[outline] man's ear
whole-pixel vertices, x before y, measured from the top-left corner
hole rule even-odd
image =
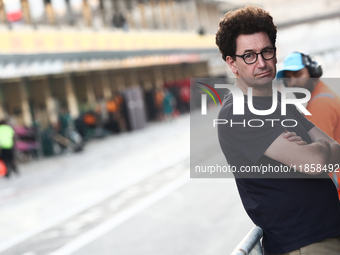
[[[238,74],[238,70],[234,59],[232,57],[228,56],[226,57],[226,61],[229,66],[231,70],[235,75]]]

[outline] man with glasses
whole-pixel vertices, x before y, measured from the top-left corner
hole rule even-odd
[[[261,54],[262,58],[264,58],[266,60],[270,60],[274,58],[275,57],[275,53],[276,49],[275,47],[270,47],[263,50],[259,53],[252,52],[246,53],[242,55],[236,55],[234,56],[243,58],[243,59],[246,64],[252,64],[256,62],[258,58],[258,55]]]
[[[264,233],[262,242],[265,254],[303,254],[307,255],[318,254],[340,254],[340,207],[335,186],[327,174],[328,166],[340,163],[340,145],[306,119],[293,105],[286,105],[286,114],[281,114],[281,104],[279,91],[276,110],[267,115],[256,115],[249,110],[248,99],[248,88],[252,88],[252,97],[250,102],[256,110],[267,110],[271,108],[273,100],[272,82],[276,75],[276,50],[275,46],[277,30],[269,13],[260,8],[249,6],[227,13],[219,25],[219,29],[216,35],[216,42],[223,57],[236,77],[235,85],[243,92],[244,98],[235,96],[231,93],[225,96],[218,118],[233,121],[234,125],[218,125],[218,135],[221,148],[229,164],[235,166],[237,170],[234,174],[241,199],[246,211],[255,224],[262,228]],[[244,100],[244,114],[234,114],[234,102]],[[265,165],[267,169],[279,169],[279,171],[266,172],[261,171],[248,173],[241,169],[262,169]],[[292,120],[297,124],[284,127],[280,124],[286,119]],[[263,121],[261,126],[249,125],[255,121]],[[290,169],[289,173],[279,172],[286,167]],[[311,171],[318,165],[318,171]]]

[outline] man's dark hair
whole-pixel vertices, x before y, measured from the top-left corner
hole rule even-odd
[[[240,8],[234,11],[229,11],[219,23],[219,28],[216,34],[216,43],[218,46],[223,59],[226,61],[226,56],[231,56],[235,61],[236,47],[236,40],[239,35],[243,34],[247,35],[256,33],[261,32],[266,32],[268,36],[274,47],[275,47],[277,29],[273,22],[273,18],[271,17],[269,13],[258,7],[250,6],[245,6],[247,7]]]

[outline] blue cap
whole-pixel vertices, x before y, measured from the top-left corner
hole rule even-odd
[[[277,74],[277,78],[284,78],[284,71],[298,71],[304,68],[305,66],[303,63],[301,53],[295,52],[290,54],[285,58],[284,63],[283,69],[278,72]]]

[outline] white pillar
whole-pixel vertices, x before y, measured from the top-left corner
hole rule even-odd
[[[74,91],[71,77],[70,76],[66,76],[64,79],[64,82],[66,95],[68,106],[69,111],[72,118],[77,118],[79,114],[79,111],[76,97]]]
[[[28,97],[26,89],[25,81],[23,80],[18,84],[19,88],[19,97],[21,101],[22,114],[23,120],[26,126],[31,126],[32,124],[32,118],[31,116],[29,104]]]

